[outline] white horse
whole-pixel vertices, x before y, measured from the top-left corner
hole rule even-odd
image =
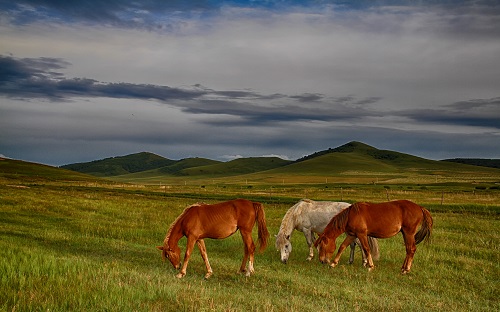
[[[283,218],[278,234],[276,236],[276,248],[281,254],[281,261],[286,264],[292,250],[290,238],[294,229],[303,232],[309,247],[309,253],[307,260],[312,260],[314,256],[314,249],[313,245],[315,240],[315,234],[321,234],[330,220],[344,209],[350,206],[351,204],[344,202],[316,201],[308,199],[303,199],[289,209]],[[369,237],[369,244],[373,259],[378,261],[379,255],[378,241],[375,238]],[[353,263],[354,259],[355,244],[361,245],[357,239],[350,245],[351,249],[349,263]],[[363,264],[366,264],[366,258],[364,252],[362,252],[363,260]]]

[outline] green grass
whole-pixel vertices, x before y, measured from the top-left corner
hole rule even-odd
[[[288,265],[282,265],[272,239],[264,253],[256,255],[255,274],[249,278],[237,273],[243,253],[243,246],[238,233],[225,240],[206,240],[208,254],[214,273],[209,281],[204,280],[204,266],[198,251],[193,253],[185,279],[174,279],[175,271],[169,263],[163,263],[155,246],[162,243],[168,226],[186,206],[200,200],[215,202],[236,197],[243,197],[264,202],[268,227],[272,235],[277,233],[283,214],[297,199],[304,197],[333,200],[340,199],[340,186],[326,188],[322,185],[235,185],[177,186],[167,189],[151,186],[135,188],[123,185],[92,185],[54,181],[31,183],[10,179],[0,185],[0,311],[277,311],[494,311],[500,309],[500,265],[500,223],[499,190],[475,190],[468,185],[442,186],[427,185],[425,190],[416,185],[391,186],[388,190],[381,185],[343,185],[343,200],[354,201],[366,198],[381,202],[390,190],[390,196],[401,198],[407,197],[430,208],[435,224],[432,243],[418,246],[411,273],[402,277],[399,272],[405,254],[401,235],[380,241],[381,257],[372,273],[362,267],[359,252],[353,265],[347,265],[348,254],[343,255],[339,266],[332,270],[316,261],[306,262],[307,248],[304,237],[296,231],[292,238],[294,248]],[[441,206],[441,195],[445,188],[448,192]],[[184,251],[184,238],[179,244]]]

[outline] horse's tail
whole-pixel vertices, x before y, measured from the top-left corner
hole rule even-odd
[[[256,214],[256,219],[258,223],[258,234],[259,250],[260,252],[264,251],[267,246],[267,242],[270,235],[267,228],[266,223],[265,215],[263,207],[261,203],[254,202],[253,204]]]
[[[376,238],[372,237],[369,236],[368,239],[369,246],[372,257],[373,260],[378,261],[380,257],[380,254],[378,242]]]
[[[431,234],[432,230],[433,222],[432,216],[428,210],[422,207],[421,206],[423,214],[423,219],[422,224],[420,229],[415,235],[415,240],[416,244],[418,244],[424,240],[429,241]]]

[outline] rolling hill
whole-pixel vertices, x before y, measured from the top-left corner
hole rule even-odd
[[[500,169],[443,161],[436,161],[388,150],[381,150],[360,142],[350,142],[341,146],[318,152],[294,161],[289,161],[278,158],[268,157],[241,158],[226,162],[217,161],[203,158],[188,158],[180,160],[172,160],[150,153],[141,153],[104,159],[91,162],[63,166],[63,168],[123,182],[152,183],[189,179],[195,180],[214,179],[220,182],[249,180],[270,183],[277,183],[285,180],[300,183],[317,183],[321,181],[353,183],[373,183],[377,182],[392,183],[431,183],[461,181],[479,181],[500,182]]]
[[[65,169],[58,168],[46,165],[18,160],[4,158],[0,158],[0,180],[3,180],[8,183],[11,181],[15,183],[23,182],[24,183],[37,183],[47,181],[95,181],[97,177]]]
[[[61,168],[101,177],[108,177],[144,171],[171,165],[177,162],[152,153],[146,152],[139,153],[123,156],[114,157],[82,163],[70,164],[59,167]]]
[[[287,166],[266,172],[267,175],[284,176],[297,175],[314,177],[323,176],[338,177],[345,181],[351,178],[359,182],[367,182],[374,181],[378,179],[389,180],[403,179],[407,180],[413,177],[417,180],[417,176],[427,175],[442,176],[451,176],[456,171],[478,174],[481,172],[487,173],[495,170],[466,165],[459,165],[451,163],[430,160],[403,153],[385,150],[380,150],[365,144],[358,142],[351,142],[337,148],[325,150],[302,158]],[[496,171],[498,175],[500,171]]]
[[[455,158],[453,159],[446,159],[441,161],[444,161],[472,165],[486,167],[496,168],[500,168],[500,159],[488,159],[468,158]]]

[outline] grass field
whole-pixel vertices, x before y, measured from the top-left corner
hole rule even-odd
[[[473,184],[439,184],[433,185],[403,184],[399,185],[279,184],[229,184],[157,185],[134,187],[123,184],[94,184],[90,181],[64,182],[57,180],[34,182],[11,176],[0,181],[0,311],[364,311],[500,311],[500,191],[493,187],[476,188]],[[181,280],[174,278],[175,271],[169,263],[163,263],[155,246],[161,244],[169,225],[185,207],[197,201],[215,202],[237,197],[243,197],[262,202],[265,208],[269,232],[276,235],[284,212],[300,198],[307,197],[318,200],[379,201],[407,198],[427,207],[433,215],[435,224],[431,244],[419,244],[411,273],[403,276],[399,272],[404,256],[404,247],[401,235],[380,241],[381,257],[372,273],[361,266],[361,256],[358,251],[354,265],[347,265],[348,253],[344,255],[339,266],[333,269],[320,264],[316,258],[311,262],[306,262],[307,248],[303,237],[297,231],[292,238],[294,248],[288,265],[281,264],[272,238],[265,253],[256,255],[255,274],[249,278],[237,273],[243,253],[243,245],[238,234],[224,240],[206,240],[207,251],[215,275],[204,281],[204,266],[197,250],[192,256],[186,277]],[[179,242],[184,251],[184,239]]]

